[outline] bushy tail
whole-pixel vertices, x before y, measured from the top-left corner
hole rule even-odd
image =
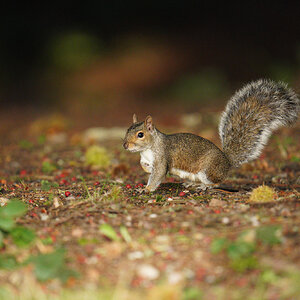
[[[248,84],[234,94],[228,103],[225,110],[222,115],[219,127],[219,133],[224,151],[231,163],[235,167],[252,160],[258,157],[273,131],[282,126],[291,125],[296,121],[300,110],[300,102],[295,92],[288,88],[286,84],[282,83],[276,83],[270,80],[263,79]]]

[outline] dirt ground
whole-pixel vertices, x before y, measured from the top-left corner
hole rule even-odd
[[[20,295],[29,281],[38,292],[33,292],[35,298],[40,292],[49,297],[63,297],[60,292],[75,293],[69,298],[76,299],[75,294],[96,292],[85,299],[242,299],[300,299],[300,178],[300,159],[299,126],[281,129],[273,135],[260,158],[233,171],[223,183],[211,190],[200,192],[184,188],[181,181],[169,175],[156,192],[149,194],[142,192],[148,178],[139,165],[139,155],[123,151],[121,139],[86,140],[86,131],[74,129],[60,119],[55,122],[36,120],[28,121],[25,126],[10,127],[10,131],[2,134],[0,156],[0,189],[2,201],[18,198],[28,205],[28,212],[17,220],[19,224],[36,231],[36,241],[27,249],[15,249],[9,237],[5,241],[5,247],[0,251],[16,253],[19,260],[37,253],[48,253],[62,247],[66,250],[67,264],[80,276],[71,276],[64,284],[55,279],[40,283],[31,275],[33,271],[30,265],[14,270],[0,270],[0,283],[15,295]],[[109,153],[110,161],[108,166],[100,167],[86,164],[86,153],[92,144],[100,146]],[[250,202],[250,195],[253,189],[264,184],[274,189],[275,195],[267,202]],[[218,141],[215,125],[211,122],[203,130],[197,127],[192,131]],[[170,133],[186,129],[181,123],[163,128]],[[107,291],[109,296],[103,296],[101,291]]]

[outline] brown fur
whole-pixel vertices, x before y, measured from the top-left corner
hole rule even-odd
[[[124,141],[124,148],[134,152],[141,152],[141,163],[144,170],[151,173],[148,182],[146,189],[153,192],[162,181],[168,171],[185,178],[203,181],[204,187],[211,184],[220,182],[226,178],[229,170],[257,157],[266,143],[271,133],[281,126],[293,124],[297,120],[300,109],[299,99],[296,94],[283,83],[275,83],[269,80],[259,80],[248,84],[236,93],[228,102],[222,116],[219,128],[220,137],[223,147],[223,152],[211,142],[194,134],[182,133],[167,135],[156,129],[152,121],[152,117],[148,116],[144,122],[138,122],[137,116],[133,114],[133,123],[127,131]],[[142,138],[138,136],[139,131],[145,133]]]

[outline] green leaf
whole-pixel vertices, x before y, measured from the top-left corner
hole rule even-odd
[[[20,227],[15,227],[10,233],[14,241],[17,246],[22,247],[29,245],[35,238],[35,233],[31,230],[24,227],[18,226]]]
[[[45,173],[51,173],[56,170],[56,166],[48,161],[44,161],[42,164],[42,172]]]
[[[252,256],[248,256],[246,257],[241,257],[237,259],[231,261],[231,267],[236,271],[241,272],[245,272],[246,270],[250,270],[254,269],[258,267],[258,262],[256,257]]]
[[[254,252],[255,248],[255,244],[242,241],[237,241],[230,244],[227,249],[227,254],[230,259],[234,260],[249,256]]]
[[[9,270],[16,268],[18,265],[18,264],[14,256],[12,255],[7,254],[3,254],[1,255],[0,256],[0,269],[4,269]]]
[[[48,191],[50,190],[52,185],[51,184],[48,180],[42,180],[41,183],[41,189],[44,191]]]
[[[0,219],[0,229],[2,229],[4,231],[9,231],[15,226],[15,222],[12,218],[4,217],[1,216]]]
[[[24,139],[25,140],[21,140],[19,143],[20,148],[25,149],[31,149],[33,148],[33,144],[29,141]]]
[[[185,289],[184,288],[183,295],[183,300],[201,300],[203,297],[203,293],[199,288],[195,287],[189,287]]]
[[[27,209],[27,206],[21,201],[17,199],[11,199],[6,206],[0,208],[0,215],[6,217],[13,218],[21,216],[26,213]]]
[[[229,241],[225,238],[216,238],[218,239],[214,239],[211,244],[211,252],[214,254],[216,254],[220,252],[224,249],[225,249],[228,244]]]
[[[264,243],[264,244],[273,245],[281,243],[281,227],[276,225],[272,225],[270,226],[264,226],[257,229],[256,232],[257,239]]]
[[[1,249],[3,245],[3,241],[4,235],[3,237],[3,233],[0,229],[0,247]],[[1,299],[1,298],[0,297],[0,299]]]
[[[120,228],[120,232],[123,238],[126,242],[126,243],[130,243],[132,240],[132,239],[126,227],[125,226],[121,226]]]
[[[108,238],[114,241],[119,241],[120,239],[117,234],[116,232],[109,224],[105,223],[106,224],[102,224],[99,228],[99,229],[101,233],[102,234]]]
[[[45,281],[51,279],[58,278],[62,281],[65,282],[69,277],[73,276],[77,276],[76,272],[67,268],[65,265],[65,249],[58,249],[51,253],[45,254],[41,254],[35,257],[31,257],[30,262],[33,262],[35,267],[34,270],[37,279],[41,281]]]

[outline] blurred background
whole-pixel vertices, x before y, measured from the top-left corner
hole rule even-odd
[[[300,1],[248,1],[244,2],[190,1],[126,1],[117,0],[113,1],[86,1],[79,4],[63,2],[30,4],[26,3],[2,3],[0,25],[1,40],[0,47],[0,102],[1,132],[12,126],[20,125],[33,119],[59,113],[60,118],[69,118],[78,129],[93,126],[127,126],[131,121],[131,116],[134,111],[142,116],[152,113],[164,124],[176,124],[178,114],[199,111],[220,111],[231,94],[245,82],[263,77],[286,81],[299,92],[300,79]]]

